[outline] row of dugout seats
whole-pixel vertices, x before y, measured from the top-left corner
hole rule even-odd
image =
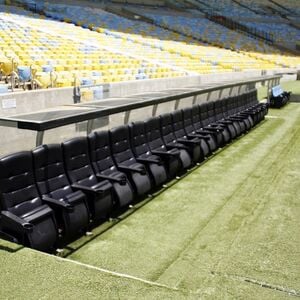
[[[168,181],[178,177],[213,153],[239,136],[247,132],[264,118],[268,111],[267,104],[258,103],[256,90],[241,95],[220,100],[208,102],[157,116],[144,121],[140,121],[117,127],[107,131],[96,131],[85,137],[77,137],[59,144],[42,145],[31,151],[19,152],[0,158],[0,201],[1,209],[0,222],[1,236],[38,250],[51,252],[73,240],[116,212],[126,210],[130,205],[163,186]]]

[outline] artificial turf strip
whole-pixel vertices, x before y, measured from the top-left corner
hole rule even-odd
[[[300,241],[298,232],[300,223],[299,213],[300,139],[300,105],[292,103],[280,110],[270,110],[270,117],[258,127],[220,153],[172,187],[165,191],[139,210],[83,247],[72,253],[69,258],[88,264],[128,274],[184,290],[205,294],[210,285],[218,276],[246,283],[252,287],[262,285],[284,295],[292,294],[300,295],[299,269],[300,271],[299,257]]]
[[[0,299],[62,299],[68,297],[76,299],[215,299],[233,298],[250,299],[281,299],[299,295],[300,287],[300,268],[299,255],[300,243],[299,230],[300,224],[299,201],[300,187],[299,183],[300,167],[300,104],[290,103],[282,110],[270,110],[270,117],[258,127],[219,153],[203,165],[124,219],[86,244],[81,244],[88,239],[84,238],[68,247],[74,250],[67,258],[102,268],[130,275],[153,282],[144,282],[137,279],[119,276],[43,254],[24,248],[0,241]],[[98,232],[110,226],[108,222],[99,228]],[[154,286],[155,282],[166,286]]]

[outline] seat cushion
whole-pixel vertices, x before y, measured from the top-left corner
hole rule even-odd
[[[52,209],[47,205],[45,204],[46,205],[42,205],[20,216],[20,218],[21,218],[30,223],[34,223],[42,219],[52,215],[53,213]]]

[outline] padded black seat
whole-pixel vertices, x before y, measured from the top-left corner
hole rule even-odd
[[[229,110],[232,116],[233,115],[239,117],[243,119],[245,124],[248,131],[254,126],[254,123],[252,117],[249,115],[242,115],[239,106],[239,96],[235,96],[228,99],[227,105],[229,106]]]
[[[240,130],[241,135],[251,128],[251,125],[249,128],[249,122],[248,124],[247,119],[237,116],[235,114],[234,106],[232,98],[225,98],[223,101],[223,115],[226,120],[229,120],[233,122],[233,124],[237,124]]]
[[[146,167],[153,183],[153,186],[159,186],[167,181],[167,172],[163,161],[160,156],[152,154],[147,142],[147,139],[144,122],[134,122],[129,125],[130,133],[130,140],[132,149],[137,161],[143,163]]]
[[[217,100],[213,102],[215,115],[215,122],[216,126],[222,126],[227,133],[228,131],[230,136],[229,141],[233,139],[234,139],[241,134],[241,130],[238,122],[237,121],[233,121],[228,118],[226,118],[227,113],[227,109],[225,99],[220,99],[222,100]],[[224,131],[223,134],[224,136]]]
[[[255,126],[260,120],[260,115],[261,115],[259,111],[255,109],[252,110],[250,107],[249,100],[249,94],[239,95],[237,102],[238,100],[238,107],[239,115],[244,116],[250,117],[252,120],[253,126]]]
[[[88,227],[89,221],[89,214],[86,196],[83,192],[73,190],[65,172],[64,166],[62,149],[60,144],[52,144],[48,145],[43,145],[38,147],[32,151],[33,157],[34,175],[39,192],[42,197],[55,212],[57,222],[65,241],[69,241],[73,237],[74,237]]]
[[[145,121],[145,129],[147,136],[148,145],[150,150],[152,154],[158,155],[163,160],[166,167],[167,168],[168,178],[171,179],[178,175],[181,169],[180,151],[177,149],[167,149],[162,139],[160,128],[160,121],[158,117],[154,117]]]
[[[83,192],[86,194],[92,219],[98,219],[105,218],[111,212],[113,204],[112,197],[112,184],[107,180],[98,180],[93,171],[89,156],[87,137],[77,137],[62,143],[63,152],[65,167],[68,177],[72,184],[72,188]]]
[[[27,246],[38,250],[50,252],[54,250],[58,235],[54,213],[50,207],[42,201],[38,192],[34,179],[32,154],[28,151],[24,151],[6,156],[0,159],[0,198],[1,212],[0,227],[3,232],[12,236],[19,242]]]
[[[223,115],[221,105],[221,103],[217,101],[211,101],[206,103],[207,108],[207,112],[210,123],[205,129],[207,129],[213,127],[220,128],[222,133],[224,144],[229,143],[236,135],[235,129],[234,128],[231,123],[224,124],[226,123],[222,122],[221,122]],[[219,111],[217,108],[217,103],[219,106]],[[206,104],[202,104],[203,107]]]
[[[209,126],[210,122],[210,118],[208,116],[207,105],[208,104],[204,103],[200,105],[194,105],[192,108],[192,117],[193,123],[196,133],[204,134],[205,133],[212,135],[218,148],[223,146],[224,144],[222,130],[224,130],[220,127],[211,127]]]
[[[204,160],[204,157],[206,157],[210,154],[210,150],[205,137],[200,135],[196,136],[192,136],[187,134],[185,127],[182,110],[177,110],[173,112],[172,111],[171,116],[173,125],[174,133],[178,141],[184,144],[191,145],[199,145],[201,150],[200,155],[200,161]]]
[[[118,169],[123,172],[127,174],[130,181],[135,190],[136,196],[141,196],[147,193],[151,190],[151,181],[149,175],[145,166],[141,163],[137,162],[131,149],[129,138],[130,140],[128,126],[123,125],[110,130],[110,137],[112,154]]]
[[[188,136],[193,137],[199,137],[204,139],[208,146],[209,152],[206,154],[204,150],[203,153],[206,155],[210,155],[212,152],[216,151],[218,147],[214,138],[212,134],[210,133],[205,132],[201,134],[197,133],[193,124],[192,112],[192,108],[188,107],[183,109],[183,118],[185,131]]]
[[[200,159],[201,151],[199,146],[188,146],[184,144],[178,142],[174,133],[172,123],[171,115],[167,113],[167,114],[160,115],[159,120],[160,118],[160,125],[162,137],[167,149],[178,149],[180,153],[180,158],[183,170],[184,169],[186,169],[193,165],[193,158],[195,163],[196,161],[197,163],[197,159]]]
[[[125,207],[133,201],[134,193],[133,189],[125,173],[119,171],[116,166],[112,158],[111,149],[108,131],[98,131],[91,133],[88,137],[89,145],[90,157],[94,171],[96,174],[97,178],[100,178],[109,180],[113,187],[114,197],[115,203],[120,207]]]

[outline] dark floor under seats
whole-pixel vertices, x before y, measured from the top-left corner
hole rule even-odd
[[[181,171],[182,167],[180,156],[180,152],[177,148],[167,149],[164,143],[161,135],[160,126],[160,122],[159,117],[154,117],[145,121],[145,130],[146,132],[148,145],[151,153],[158,156],[163,160],[167,170],[168,179],[172,179],[179,175]]]
[[[110,131],[111,148],[113,157],[118,169],[126,174],[131,182],[137,196],[141,196],[149,193],[152,187],[150,178],[146,168],[142,163],[137,162],[131,149],[129,138],[130,140],[128,126],[123,125],[112,129]]]
[[[180,153],[180,158],[182,166],[181,168],[185,170],[193,166],[193,164],[200,160],[201,154],[201,150],[199,145],[188,145],[180,143],[177,140],[173,130],[171,115],[169,113],[160,115],[159,120],[160,118],[160,125],[162,138],[164,142],[167,149],[178,149]]]
[[[134,191],[125,173],[118,170],[115,164],[112,156],[109,135],[109,131],[98,131],[91,133],[88,137],[90,156],[91,162],[97,178],[105,179],[109,180],[113,187],[114,201],[115,205],[121,207],[126,207],[133,201],[134,197]]]
[[[183,116],[184,128],[187,135],[188,136],[192,138],[193,137],[198,137],[205,140],[205,141],[208,146],[209,151],[206,155],[204,149],[202,153],[206,156],[213,154],[211,153],[215,151],[219,148],[218,147],[216,141],[212,133],[204,132],[203,130],[202,134],[196,132],[196,130],[193,123],[192,113],[192,109],[191,107],[187,107],[182,110]]]
[[[0,159],[0,180],[1,218],[0,222],[1,226],[1,231],[13,237],[20,243],[26,246],[39,250],[49,252],[53,252],[58,236],[54,211],[46,204],[42,200],[38,192],[34,179],[32,154],[28,151],[24,151],[6,156]]]
[[[189,145],[193,146],[194,145],[199,145],[201,150],[200,155],[200,160],[199,158],[198,162],[205,160],[203,159],[208,156],[210,152],[210,150],[205,138],[204,138],[200,136],[197,137],[193,136],[188,136],[186,132],[185,127],[182,110],[175,110],[175,111],[171,113],[171,116],[174,133],[176,137],[178,142]]]
[[[147,137],[145,129],[145,125],[143,121],[134,122],[129,124],[130,136],[130,141],[132,149],[137,161],[141,163],[145,164],[151,179],[153,187],[159,187],[163,185],[167,180],[167,173],[164,162],[160,156],[152,154],[147,141]]]
[[[99,220],[107,217],[110,213],[113,206],[112,185],[108,180],[102,179],[97,179],[97,178],[92,168],[89,156],[88,142],[87,137],[77,137],[62,143],[65,167],[68,177],[72,184],[73,189],[81,191],[85,193],[87,198],[92,220]]]
[[[47,202],[50,207],[54,210],[57,222],[64,244],[72,240],[72,238],[84,233],[88,227],[89,223],[89,213],[86,195],[81,191],[76,191],[72,188],[65,172],[62,149],[60,144],[41,145],[32,151],[35,180],[40,194],[43,200]]]

